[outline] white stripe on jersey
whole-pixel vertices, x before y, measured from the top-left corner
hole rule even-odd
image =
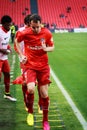
[[[23,40],[20,44],[21,51],[24,53],[24,42]],[[25,28],[25,26],[18,29],[20,30],[17,31],[21,31],[20,32],[24,30]],[[19,59],[21,63],[22,61],[22,60],[19,55]]]

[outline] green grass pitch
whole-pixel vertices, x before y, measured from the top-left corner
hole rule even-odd
[[[86,120],[87,120],[87,86],[87,42],[86,33],[76,33],[78,34],[72,33],[66,33],[58,34],[53,34],[54,38],[55,48],[54,52],[50,53],[49,54],[49,61],[50,65],[57,76],[58,76],[64,87],[70,95],[76,105]],[[39,115],[37,111],[37,101],[38,103],[37,87],[36,90],[35,96],[34,111],[35,123],[34,127],[29,127],[26,122],[27,113],[25,110],[23,101],[23,97],[21,87],[21,85],[12,85],[11,83],[11,93],[17,98],[17,102],[12,102],[5,99],[3,97],[4,92],[3,77],[0,83],[0,130],[38,130],[42,129],[41,120],[43,115]],[[71,108],[67,102],[65,98],[58,87],[57,86],[53,78],[54,77],[51,77],[52,83],[49,88],[50,103],[49,112],[49,122],[51,126],[51,130],[83,130],[83,128],[74,114]],[[11,81],[20,75],[19,61],[17,56],[14,50],[12,55],[9,55],[9,60],[11,67]],[[14,64],[12,67],[13,61],[14,60],[15,60]],[[11,45],[13,49],[13,45],[11,44]]]

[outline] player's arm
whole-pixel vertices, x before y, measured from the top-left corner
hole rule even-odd
[[[17,49],[15,41],[14,44],[14,48],[15,52],[19,54],[18,50]]]
[[[12,49],[9,43],[7,47],[8,54],[11,53],[12,53]]]
[[[0,49],[0,52],[7,55],[11,52],[10,51],[9,49]]]
[[[54,49],[53,36],[50,40],[50,44],[46,44],[44,39],[42,42],[42,47],[44,51],[49,52],[53,51]]]
[[[5,52],[6,54],[6,49],[0,49],[0,52],[4,54]]]
[[[14,42],[14,48],[15,52],[19,54],[18,50],[17,49],[15,41]],[[15,40],[19,34],[20,36],[20,31],[17,31],[15,36]]]
[[[20,57],[22,59],[22,63],[25,64],[27,62],[27,58],[23,53],[20,46],[20,41],[19,43],[17,38],[16,37],[15,42],[16,46]]]
[[[52,46],[46,46],[46,44],[44,43],[42,43],[42,47],[44,51],[49,52],[53,51],[54,49],[54,45]]]

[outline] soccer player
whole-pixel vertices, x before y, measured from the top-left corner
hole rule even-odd
[[[25,69],[23,74],[26,82],[27,84],[27,90],[26,94],[28,110],[27,122],[30,126],[34,125],[33,107],[34,99],[35,84],[36,80],[37,80],[40,91],[41,96],[42,100],[43,116],[42,125],[43,123],[43,130],[50,130],[50,126],[48,120],[48,113],[49,101],[48,90],[48,86],[51,82],[49,78],[50,78],[50,68],[48,63],[48,59],[47,52],[50,52],[54,50],[54,46],[52,34],[47,28],[41,28],[41,18],[39,15],[35,14],[33,14],[30,18],[30,26],[32,27],[25,29],[27,30],[22,31],[20,35],[19,34],[15,40],[17,48],[19,52],[19,54],[22,60],[22,62],[25,66]],[[24,41],[25,56],[22,52],[20,47],[20,43],[22,41]]]
[[[24,99],[25,109],[28,110],[27,106],[27,102],[26,99],[27,101],[26,96],[27,86],[24,80],[24,83],[23,80],[23,76],[20,76],[16,78],[13,82],[13,84],[22,84],[22,88]],[[31,14],[30,14],[28,15],[24,18],[24,22],[25,26],[20,28],[19,29],[17,32],[16,36],[21,34],[19,33],[24,30],[29,27],[30,27],[30,18]],[[38,113],[42,114],[42,110],[41,101],[41,96],[39,90],[39,88],[38,90],[39,99],[38,104]],[[19,56],[20,63],[20,66],[22,74],[23,75],[24,64],[22,64],[21,57]],[[23,53],[25,53],[24,48],[24,42],[23,40],[20,44],[21,49]],[[15,42],[14,45],[14,49],[18,54],[19,55],[19,52],[18,52]],[[38,85],[37,87],[38,89]]]
[[[9,42],[11,34],[10,27],[12,20],[10,16],[6,15],[4,15],[1,19],[1,24],[2,26],[0,28],[0,77],[1,79],[1,75],[3,71],[4,77],[5,91],[4,98],[8,99],[12,101],[16,101],[16,98],[12,97],[10,93],[10,66],[8,62],[8,55],[11,51],[10,47],[9,46]]]
[[[22,64],[22,61],[17,48],[16,45],[15,41],[14,44],[14,50],[18,53],[20,64],[21,71],[22,75],[16,78],[13,82],[13,84],[22,84],[22,88],[24,99],[25,109],[28,110],[26,100],[26,96],[27,86],[25,82],[24,80],[23,82],[23,74],[24,64]],[[19,35],[21,31],[25,30],[26,28],[30,27],[30,17],[31,15],[30,14],[28,15],[24,18],[24,25],[25,23],[24,27],[20,27],[16,34],[16,38],[17,36],[18,35]],[[21,50],[23,53],[24,54],[25,53],[24,48],[24,41],[21,41],[20,46]]]

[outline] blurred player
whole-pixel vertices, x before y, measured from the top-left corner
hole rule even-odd
[[[50,76],[50,68],[49,68],[47,52],[50,52],[54,50],[54,46],[53,39],[51,32],[47,29],[45,28],[41,28],[41,18],[39,15],[35,14],[30,17],[30,24],[31,28],[28,28],[22,32],[21,33],[21,34],[17,36],[15,41],[16,43],[17,48],[19,52],[19,54],[22,60],[22,62],[25,66],[25,69],[23,74],[26,82],[27,84],[27,90],[26,94],[27,102],[28,111],[27,122],[30,126],[34,125],[33,107],[34,99],[35,84],[36,80],[37,80],[40,92],[41,97],[42,99],[43,117],[42,123],[43,125],[43,130],[50,130],[50,126],[48,120],[48,112],[49,102],[48,89],[48,85],[52,82],[49,80]],[[24,44],[25,54],[23,54],[20,47],[20,42],[23,41],[24,41]]]
[[[11,51],[11,49],[8,43],[9,43],[10,38],[11,34],[10,27],[12,20],[10,16],[6,15],[5,15],[1,18],[1,22],[2,26],[0,28],[0,77],[1,79],[1,75],[3,71],[4,77],[5,91],[4,98],[8,99],[12,101],[16,101],[16,99],[11,96],[10,91],[10,66],[8,62],[8,55]]]
[[[13,82],[13,84],[22,84],[22,89],[24,98],[24,102],[26,110],[27,110],[26,98],[26,94],[25,96],[27,90],[27,86],[25,82],[24,83],[23,74],[24,64],[22,64],[22,61],[16,46],[15,41],[14,43],[14,50],[18,53],[19,57],[20,65],[22,75],[16,78]],[[20,34],[21,31],[26,30],[24,29],[30,27],[30,17],[31,15],[30,14],[28,15],[24,18],[24,25],[25,23],[24,27],[19,28],[18,32],[17,30],[16,36]],[[24,55],[24,42],[23,40],[20,44],[21,51],[22,51]]]
[[[13,84],[19,83],[19,84],[22,84],[23,97],[24,96],[24,103],[25,103],[25,107],[27,111],[28,108],[27,108],[27,101],[26,101],[27,99],[26,99],[26,91],[27,91],[27,86],[26,83],[24,82],[23,76],[20,76],[16,78],[16,80],[13,81]],[[31,15],[30,14],[28,15],[24,18],[24,24],[26,25],[24,27],[19,28],[18,32],[17,32],[16,36],[21,34],[20,33],[21,31],[25,30],[25,29],[30,27],[30,17]],[[38,101],[38,113],[42,114],[42,106],[41,106],[41,95],[40,95],[39,89],[38,89],[39,101]],[[25,68],[24,64],[22,64],[22,60],[21,60],[21,57],[19,56],[19,60],[20,60],[20,68],[21,68],[22,75],[23,75],[23,70]],[[20,47],[24,55],[25,54],[25,51],[24,51],[24,41],[23,41],[20,43]],[[19,53],[16,47],[16,44],[14,43],[14,49],[15,49],[15,51],[19,54]],[[38,88],[38,87],[37,87]]]

